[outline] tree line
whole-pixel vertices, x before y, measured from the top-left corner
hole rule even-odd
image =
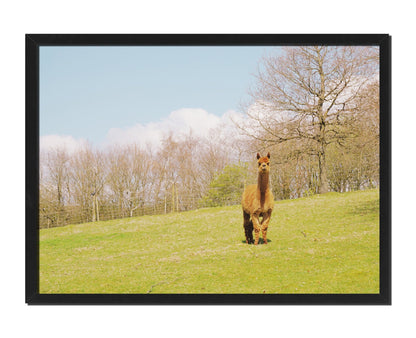
[[[250,100],[240,107],[246,118],[235,122],[235,128],[216,127],[207,138],[190,133],[183,135],[166,134],[158,149],[136,145],[116,146],[100,150],[89,144],[75,152],[69,152],[62,147],[40,153],[40,227],[60,226],[65,224],[189,210],[203,207],[235,204],[239,203],[244,186],[256,182],[255,152],[271,151],[271,186],[277,199],[295,198],[331,191],[343,192],[378,187],[379,183],[379,104],[378,49],[371,47],[343,47],[311,46],[307,47],[286,47],[282,54],[265,56],[259,65],[259,70],[249,94]]]
[[[230,142],[222,139],[219,132],[213,131],[213,135],[204,138],[195,136],[192,132],[181,136],[170,134],[165,136],[157,150],[136,145],[116,146],[100,150],[88,144],[74,152],[69,152],[64,148],[57,148],[42,152],[40,156],[40,227],[58,226],[66,224],[161,213],[190,210],[204,206],[203,199],[216,175],[221,172],[230,162],[239,161],[237,153],[230,152],[226,145]]]

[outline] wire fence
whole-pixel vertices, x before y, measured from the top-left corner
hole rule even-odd
[[[185,194],[173,189],[171,193],[159,198],[154,201],[144,201],[138,198],[138,194],[131,193],[125,194],[120,198],[101,197],[91,194],[88,198],[84,198],[83,204],[57,204],[56,201],[49,201],[43,198],[39,209],[39,228],[48,228],[66,226],[64,225],[119,219],[149,215],[157,215],[194,210],[203,208],[221,206],[228,206],[240,204],[244,186],[229,185],[219,188],[211,188],[203,196],[199,195]],[[293,192],[287,196],[282,193],[283,189],[273,189],[275,200],[304,197],[317,193],[313,190],[304,188],[299,192],[295,194],[293,189],[288,189]],[[372,185],[356,187],[356,189],[348,189],[344,191],[366,189],[379,186],[377,182],[372,182]]]
[[[229,206],[241,203],[241,194],[239,193],[234,196],[210,198],[203,198],[195,196],[176,196],[173,199],[169,197],[156,202],[139,203],[135,204],[128,201],[123,201],[123,203],[102,203],[98,200],[86,206],[77,205],[59,206],[49,204],[45,207],[41,207],[39,211],[39,228],[45,228],[58,227],[73,224],[119,219],[131,217],[137,217],[147,215],[157,215],[166,214],[174,212],[181,212],[216,206]]]

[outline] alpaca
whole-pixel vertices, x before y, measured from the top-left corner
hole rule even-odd
[[[258,167],[258,181],[257,185],[250,185],[245,188],[242,197],[242,203],[244,222],[245,235],[247,244],[253,243],[257,245],[259,241],[259,234],[261,229],[264,244],[267,244],[267,231],[271,216],[274,204],[274,198],[269,186],[270,158],[270,152],[265,157],[261,157],[259,153],[257,153]],[[253,227],[255,234],[255,239],[253,242]],[[260,216],[262,219],[260,222]]]

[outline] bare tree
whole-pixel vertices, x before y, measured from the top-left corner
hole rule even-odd
[[[56,148],[40,154],[41,163],[40,168],[40,190],[41,206],[40,211],[46,220],[48,225],[58,225],[65,217],[65,205],[68,201],[69,197],[68,168],[69,156],[65,148]]]
[[[112,204],[116,209],[116,214],[120,217],[124,217],[125,202],[125,198],[131,196],[126,196],[131,188],[131,170],[129,167],[127,150],[124,148],[118,147],[114,147],[108,150],[106,158],[107,174],[107,183],[110,193]]]
[[[47,174],[51,184],[54,186],[56,195],[55,199],[59,207],[62,207],[64,204],[64,191],[66,184],[65,180],[67,179],[68,164],[69,158],[65,148],[58,148],[50,150],[47,155],[47,159],[46,163],[47,169]]]
[[[370,47],[358,47],[350,46],[338,47],[316,46],[285,48],[282,56],[269,56],[263,58],[260,71],[257,76],[257,85],[250,93],[253,100],[250,105],[246,108],[246,112],[250,119],[249,125],[242,127],[249,135],[270,145],[289,142],[296,142],[296,146],[292,146],[293,151],[306,153],[317,157],[318,161],[319,174],[318,193],[324,193],[329,191],[327,172],[326,155],[328,145],[332,143],[344,144],[350,137],[354,136],[354,123],[356,118],[357,104],[357,97],[363,88],[378,74],[378,59],[375,55],[377,50]]]
[[[82,220],[87,221],[91,220],[94,221],[99,220],[99,203],[106,179],[103,154],[97,150],[93,150],[90,145],[85,147],[85,148],[75,153],[71,160],[70,184],[73,191],[74,202],[82,208]]]

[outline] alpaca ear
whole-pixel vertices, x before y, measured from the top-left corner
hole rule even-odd
[[[259,153],[257,153],[257,159],[261,159],[259,158],[261,157]]]
[[[267,156],[270,160],[270,152],[269,153],[268,151]]]

